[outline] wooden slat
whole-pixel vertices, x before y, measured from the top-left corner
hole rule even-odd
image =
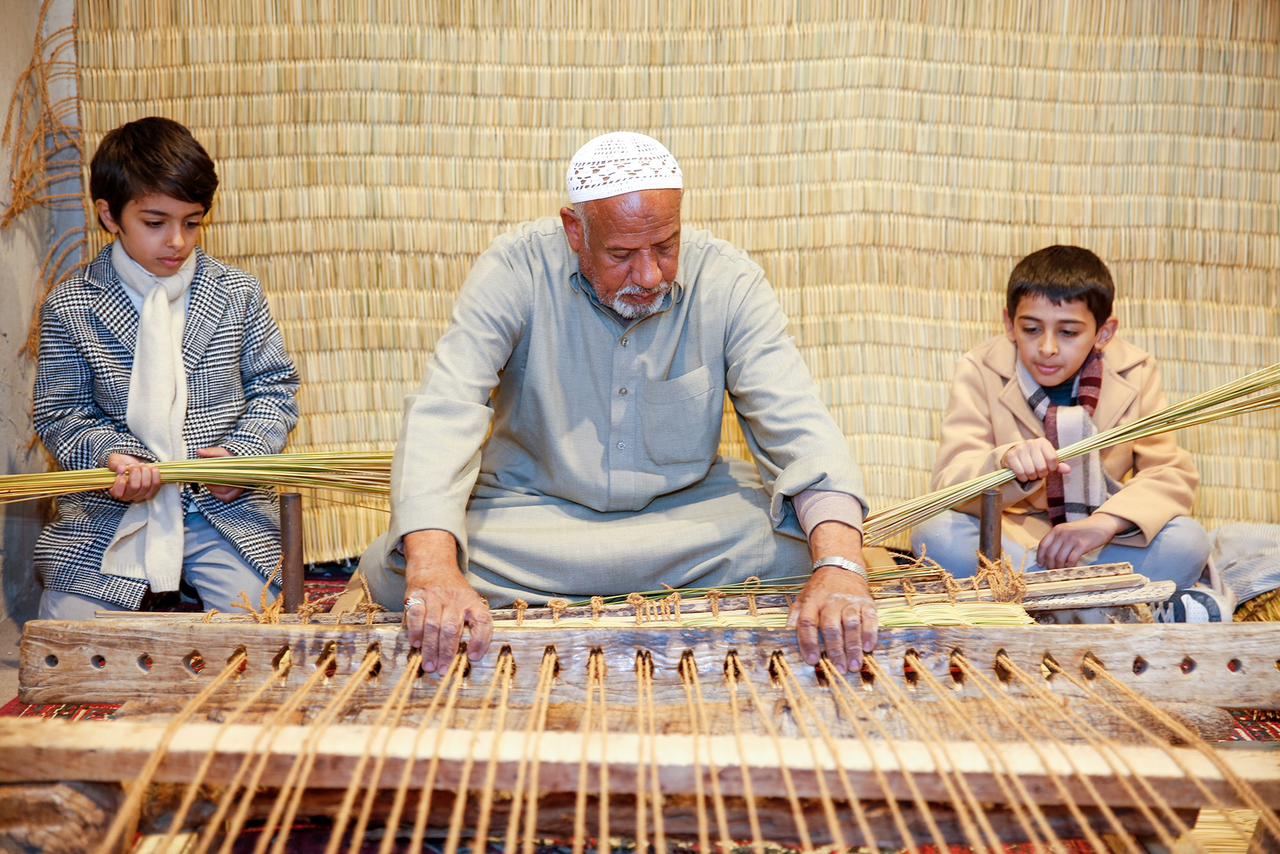
[[[781,797],[786,794],[779,767],[785,761],[800,797],[817,797],[819,776],[824,776],[831,791],[841,791],[835,762],[845,770],[859,797],[884,797],[872,769],[889,769],[890,790],[895,798],[910,799],[903,771],[911,773],[928,800],[948,800],[931,747],[918,741],[862,743],[848,738],[837,741],[834,754],[822,749],[816,760],[803,739],[744,734],[740,751],[735,736],[712,736],[702,741],[701,755],[713,757],[724,793],[743,795],[742,763],[747,765],[756,796]],[[167,731],[166,724],[121,721],[84,723],[20,719],[0,720],[0,782],[55,780],[122,781],[134,778]],[[1085,745],[1073,746],[1070,755],[1017,743],[1003,745],[1000,756],[1004,769],[992,765],[976,743],[948,740],[941,771],[959,771],[982,802],[1006,803],[1005,793],[996,777],[1006,769],[1020,778],[1042,803],[1063,803],[1049,775],[1058,775],[1077,803],[1094,803],[1080,776],[1087,777],[1109,805],[1134,805],[1132,795],[1115,777],[1112,759]],[[388,758],[377,781],[378,788],[397,786],[406,760],[430,745],[441,760],[437,788],[456,789],[468,754],[481,763],[497,757],[496,789],[509,790],[514,784],[518,763],[528,748],[524,732],[471,732],[465,729],[427,730],[415,753],[416,730],[402,726],[392,732],[385,749]],[[548,732],[541,736],[539,786],[543,792],[573,792],[579,787],[579,762],[584,753],[593,769],[607,759],[610,792],[634,792],[638,757],[650,755],[646,739],[630,732],[610,733],[608,741],[574,732]],[[178,728],[155,776],[157,782],[187,782],[212,748],[219,751],[205,782],[216,785],[227,782],[262,735],[262,725],[197,723]],[[1199,806],[1205,797],[1190,778],[1196,779],[1230,806],[1238,802],[1231,788],[1208,758],[1191,749],[1113,746],[1109,751],[1124,767],[1135,768],[1175,807]],[[337,725],[324,733],[310,785],[335,788],[347,784],[370,739],[381,747],[383,734],[365,725]],[[692,792],[694,783],[694,739],[686,734],[657,735],[653,752],[664,791]],[[1273,750],[1233,750],[1231,769],[1269,803],[1280,801],[1280,758]],[[262,786],[279,786],[314,734],[309,726],[287,726],[275,732]],[[415,763],[414,785],[420,788],[427,772],[425,761]],[[597,776],[592,773],[588,785],[594,793]]]

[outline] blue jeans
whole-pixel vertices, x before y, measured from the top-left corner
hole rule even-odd
[[[1189,587],[1198,579],[1210,553],[1209,540],[1202,526],[1192,518],[1179,516],[1171,520],[1146,547],[1108,544],[1090,559],[1088,555],[1083,561],[1088,564],[1127,562],[1140,574],[1152,581],[1174,581],[1178,588]],[[971,577],[976,571],[979,536],[979,519],[956,511],[947,511],[918,525],[912,532],[912,548],[919,555],[922,546],[927,548],[927,556],[957,577]],[[1015,568],[1022,566],[1025,559],[1027,572],[1040,570],[1034,549],[1029,550],[1005,537],[1001,545]]]
[[[197,590],[206,610],[232,611],[232,603],[239,601],[241,591],[247,592],[252,603],[257,607],[265,581],[230,542],[198,512],[187,513],[184,521],[185,533],[183,568],[183,578]],[[39,609],[39,619],[93,620],[95,611],[127,611],[123,606],[72,592],[45,590],[41,598]],[[280,588],[273,583],[270,596],[278,595]]]

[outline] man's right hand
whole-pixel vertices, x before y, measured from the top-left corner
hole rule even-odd
[[[405,624],[410,646],[421,650],[423,669],[428,672],[445,669],[457,654],[464,627],[469,630],[467,653],[469,659],[475,661],[483,657],[490,643],[492,631],[492,617],[487,603],[467,582],[457,566],[455,541],[451,534],[437,529],[406,534],[403,542],[406,558]]]
[[[150,500],[158,493],[163,483],[161,474],[155,465],[139,458],[121,453],[111,453],[107,461],[107,468],[116,473],[117,477],[107,492],[116,500],[128,502],[140,502]]]
[[[1064,475],[1070,472],[1070,466],[1058,460],[1058,451],[1046,437],[1037,437],[1013,445],[1004,455],[1001,461],[1003,466],[1012,470],[1019,481],[1024,483],[1044,478],[1055,471]]]

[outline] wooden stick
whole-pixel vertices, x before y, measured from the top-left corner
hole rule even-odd
[[[305,578],[303,544],[302,500],[300,494],[295,492],[282,492],[279,497],[282,556],[281,570],[285,612],[296,613],[305,601]]]
[[[982,493],[980,522],[979,553],[991,562],[999,561],[1002,554],[1002,510],[1001,491],[997,489],[989,489]]]

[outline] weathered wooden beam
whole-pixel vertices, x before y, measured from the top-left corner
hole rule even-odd
[[[798,848],[802,844],[788,800],[756,797],[752,802],[763,837],[772,844]],[[547,793],[539,798],[536,835],[541,838],[570,839],[575,834],[576,796],[570,793]],[[665,792],[663,796],[663,828],[668,839],[693,842],[698,840],[698,804],[692,795]],[[863,801],[862,806],[878,845],[906,848],[909,842],[899,832],[887,802]],[[611,793],[608,799],[611,837],[634,838],[637,834],[636,799],[627,793]],[[1000,841],[1015,845],[1030,838],[1014,811],[997,804],[983,804],[984,814]],[[965,844],[968,840],[953,808],[945,804],[928,804],[929,819],[949,844]],[[309,788],[303,801],[308,817],[332,817],[339,813],[346,791]],[[731,840],[751,840],[752,832],[746,800],[735,796],[724,796],[724,811]],[[821,804],[816,799],[804,799],[800,807],[813,844],[828,845],[835,841]],[[441,835],[451,822],[457,796],[452,792],[434,792],[426,825],[433,835]],[[1040,810],[1059,839],[1075,839],[1083,835],[1069,809],[1045,804]],[[1136,809],[1117,807],[1111,809],[1121,826],[1134,838],[1155,836],[1156,828]],[[913,803],[898,804],[913,844],[932,842],[927,820]],[[503,837],[511,817],[511,801],[500,797],[491,804],[490,837]],[[840,805],[840,826],[846,842],[852,846],[868,845],[850,811]],[[463,838],[467,839],[477,823],[480,799],[473,793],[464,793]],[[385,790],[376,793],[371,812],[379,835],[392,804],[392,792]],[[267,789],[249,806],[249,820],[266,818],[277,794]],[[599,796],[588,794],[585,807],[587,837],[596,838]],[[1115,832],[1111,822],[1097,809],[1082,807],[1087,823],[1103,834]],[[202,809],[199,800],[187,825],[200,830],[212,807]],[[403,815],[399,832],[401,847],[408,842],[412,818]],[[158,829],[168,826],[162,813],[150,839],[157,843],[164,840]],[[1186,825],[1195,823],[1195,810],[1178,811]],[[649,802],[646,823],[652,834],[653,808]],[[719,839],[713,815],[710,820],[712,840]],[[153,803],[147,813],[154,815],[165,806]],[[328,839],[328,828],[314,831],[321,839]],[[302,829],[291,836],[291,843],[308,833]],[[709,813],[713,809],[709,795],[703,807]],[[146,848],[146,836],[137,851],[156,850]],[[408,800],[409,811],[416,807],[416,799]]]
[[[1002,517],[1003,511],[1001,491],[997,488],[982,492],[981,501],[979,541],[978,553],[991,562],[999,561],[1002,555]]]
[[[587,734],[565,731],[543,733],[539,742],[539,789],[544,792],[574,792],[580,788],[580,762],[585,753],[589,769],[587,790],[597,792],[598,768],[607,764],[609,791],[634,793],[641,762],[654,764],[664,791],[691,793],[698,773],[708,786],[707,763],[714,763],[724,793],[744,795],[743,764],[747,767],[752,789],[758,797],[786,797],[781,768],[784,764],[800,797],[818,797],[820,775],[833,793],[843,791],[835,766],[843,768],[858,797],[886,798],[873,770],[887,772],[890,796],[898,800],[912,797],[904,776],[909,773],[928,801],[949,799],[940,773],[958,773],[981,802],[1007,803],[1000,775],[1015,774],[1042,804],[1064,804],[1052,777],[1056,776],[1076,803],[1096,803],[1081,778],[1087,778],[1107,805],[1136,806],[1132,790],[1116,777],[1115,764],[1140,774],[1175,808],[1194,808],[1204,802],[1201,784],[1229,807],[1240,804],[1237,795],[1212,762],[1194,749],[1112,745],[1104,754],[1087,745],[1072,745],[1069,755],[1048,745],[1003,744],[996,762],[976,743],[947,739],[941,748],[918,741],[868,742],[842,738],[814,753],[804,739],[751,734],[695,737],[671,733],[648,738],[633,733]],[[387,755],[376,788],[396,787],[409,757],[417,757],[411,777],[413,787],[422,787],[432,755],[440,762],[435,786],[444,790],[459,789],[466,766],[495,762],[495,788],[509,791],[531,746],[524,732],[399,727],[390,732],[363,725],[334,725],[317,740],[312,727],[291,725],[269,731],[263,724],[195,724],[178,727],[156,773],[155,782],[188,782],[210,751],[218,751],[205,782],[215,785],[228,782],[255,745],[271,746],[261,785],[281,785],[294,762],[310,748],[318,752],[309,784],[321,788],[346,786],[367,748]],[[165,723],[117,721],[88,723],[17,718],[0,720],[0,782],[71,780],[107,782],[133,780],[169,730]],[[1267,749],[1235,749],[1230,753],[1230,768],[1268,803],[1280,803],[1280,756]],[[478,786],[484,774],[474,774],[469,785]],[[695,768],[695,743],[702,763]]]
[[[239,649],[247,652],[248,664],[242,677],[229,683],[222,694],[231,698],[254,690],[287,648],[295,664],[266,699],[280,699],[304,682],[328,648],[336,653],[332,685],[356,670],[370,648],[380,656],[381,672],[362,694],[370,702],[381,702],[406,665],[409,649],[400,625],[344,626],[291,623],[271,625],[226,621],[209,623],[149,618],[87,622],[35,621],[26,624],[21,650],[20,695],[24,702],[122,702],[136,699],[185,698],[208,682]],[[953,628],[883,630],[875,658],[898,680],[904,676],[904,654],[913,650],[928,670],[950,684],[952,652],[962,652],[979,670],[1000,677],[994,661],[1001,652],[1029,673],[1039,673],[1047,655],[1069,673],[1087,675],[1086,657],[1097,660],[1116,677],[1153,701],[1190,699],[1219,706],[1280,707],[1280,624],[1247,623],[1202,625],[1033,626],[995,629]],[[818,685],[813,669],[802,664],[793,631],[778,629],[710,629],[644,628],[585,630],[502,627],[496,630],[491,653],[472,665],[472,682],[491,678],[499,649],[510,647],[517,666],[516,686],[531,687],[545,649],[555,650],[562,688],[585,685],[586,666],[593,649],[602,652],[613,683],[632,678],[637,649],[651,653],[658,683],[668,685],[682,703],[678,672],[682,656],[690,654],[705,682],[722,682],[726,653],[735,650],[756,681],[766,681],[771,655],[781,650],[805,686]],[[1052,691],[1066,695],[1079,693],[1059,676],[1045,682]],[[957,698],[980,696],[975,685],[955,683]],[[1013,682],[1001,683],[1012,696],[1022,693]]]
[[[41,852],[45,854],[79,854],[90,849],[102,838],[124,799],[123,788],[117,783],[58,782],[0,783],[0,852]]]
[[[281,535],[281,579],[284,609],[290,613],[296,613],[305,600],[305,584],[302,497],[298,492],[280,493],[279,500]]]

